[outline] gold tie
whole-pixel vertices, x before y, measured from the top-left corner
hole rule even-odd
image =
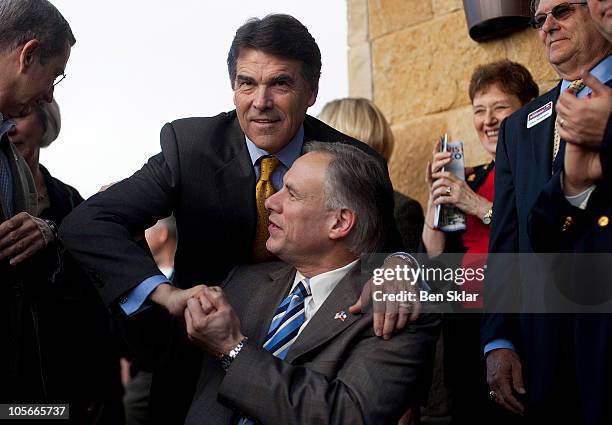
[[[271,182],[271,175],[278,166],[280,162],[276,157],[270,156],[263,156],[260,161],[260,176],[257,182],[256,187],[257,220],[254,250],[254,262],[261,262],[271,260],[275,258],[266,248],[266,242],[269,236],[268,228],[269,222],[269,212],[265,207],[265,200],[276,192]]]
[[[552,172],[554,175],[554,164],[560,148],[560,137],[558,129],[559,125],[558,120],[558,116],[555,121],[554,132],[554,142],[553,146],[552,167]],[[585,85],[581,78],[576,80],[572,81],[567,90],[575,95],[585,87]]]

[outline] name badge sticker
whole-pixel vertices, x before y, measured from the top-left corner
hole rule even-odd
[[[553,111],[553,103],[551,100],[550,102],[534,111],[529,114],[527,118],[527,127],[528,129],[536,125],[545,120],[551,116]]]

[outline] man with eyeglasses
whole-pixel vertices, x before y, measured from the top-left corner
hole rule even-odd
[[[554,89],[536,99],[505,120],[500,127],[497,156],[496,188],[489,253],[530,253],[535,251],[564,252],[564,247],[554,244],[556,233],[571,234],[582,226],[579,215],[559,215],[560,207],[578,210],[592,208],[592,199],[598,200],[601,188],[595,189],[584,181],[574,187],[575,165],[584,159],[579,157],[581,147],[568,138],[564,140],[564,125],[570,122],[555,109],[562,96],[572,96],[574,100],[599,96],[599,89],[612,78],[612,45],[598,30],[589,13],[587,2],[565,2],[558,0],[534,1],[534,17],[532,21],[543,43],[546,58],[562,80]],[[609,353],[612,348],[612,328],[609,316],[596,317],[592,315],[508,314],[521,312],[540,313],[550,306],[545,284],[552,283],[554,272],[549,274],[535,273],[537,260],[533,255],[510,259],[506,256],[490,255],[485,290],[486,311],[482,327],[482,338],[491,398],[505,408],[526,418],[529,423],[566,423],[597,424],[610,423],[611,381],[609,360],[601,353]],[[545,234],[531,222],[539,213],[555,227]],[[602,163],[610,160],[610,140],[600,140]],[[542,199],[553,193],[553,187],[559,196],[546,208],[542,209]],[[559,189],[564,182],[566,191]]]
[[[37,210],[37,195],[33,179],[26,163],[8,139],[7,134],[14,124],[10,118],[25,116],[38,101],[52,102],[55,83],[61,81],[71,48],[75,40],[69,25],[57,9],[46,0],[0,0],[0,330],[3,340],[0,352],[0,403],[17,402],[44,402],[46,394],[45,381],[40,350],[37,346],[37,318],[31,302],[32,284],[46,281],[58,266],[55,242],[57,230],[54,224],[34,217]]]

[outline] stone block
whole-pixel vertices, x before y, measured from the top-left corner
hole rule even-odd
[[[362,97],[372,99],[372,78],[371,65],[370,46],[369,42],[365,42],[358,45],[350,47],[348,55],[349,59],[348,63],[349,67],[349,95],[352,97]]]
[[[445,120],[440,116],[431,116],[410,121],[392,127],[395,139],[394,151],[389,162],[389,170],[394,189],[417,200],[425,207],[428,197],[428,191],[425,181],[425,167],[431,157],[433,145],[439,136],[443,134],[446,128]]]
[[[463,5],[462,0],[434,0],[432,1],[434,15],[439,16],[453,12],[459,10],[463,11]]]
[[[348,45],[352,46],[369,41],[368,12],[368,0],[347,0],[347,7],[348,31]]]
[[[530,28],[528,28],[502,40],[506,47],[507,54],[507,58],[512,61],[519,62],[528,68],[537,82],[554,81],[558,80],[558,76],[545,57],[545,52],[543,44],[538,36],[538,32]]]
[[[368,0],[369,24],[370,38],[373,39],[392,32],[403,29],[424,21],[431,19],[433,15],[431,0]]]
[[[372,70],[374,99],[392,124],[408,121],[420,116],[442,112],[455,107],[469,105],[467,90],[469,80],[475,65],[505,58],[505,46],[501,41],[478,44],[469,38],[465,18],[462,12],[455,12],[416,27],[396,32],[372,41]]]

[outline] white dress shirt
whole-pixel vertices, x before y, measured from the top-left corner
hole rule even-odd
[[[311,294],[304,299],[305,311],[305,320],[299,330],[298,336],[307,325],[310,320],[316,313],[337,285],[358,262],[358,260],[356,260],[340,268],[326,272],[310,278],[309,283]],[[289,293],[291,293],[298,284],[300,282],[306,278],[297,270],[294,282]]]

